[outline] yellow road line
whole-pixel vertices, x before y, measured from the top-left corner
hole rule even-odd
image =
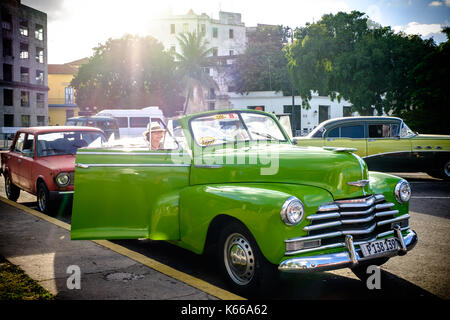
[[[182,282],[220,299],[225,300],[246,300],[242,297],[220,288],[209,283],[168,266],[146,256],[109,241],[105,240],[91,240],[94,242],[102,246],[129,258],[149,267],[157,271]],[[69,231],[71,230],[71,225],[20,204],[0,196],[0,201],[40,218],[51,223]]]

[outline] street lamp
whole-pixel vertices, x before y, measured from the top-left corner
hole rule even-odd
[[[293,131],[293,137],[295,137],[296,133],[295,111],[295,102],[294,87],[292,79],[292,77],[290,77],[291,88],[292,102],[292,113]],[[294,37],[294,30],[290,27],[286,27],[287,32],[288,30],[289,35],[291,38],[291,45],[293,45]],[[301,120],[301,116],[300,119],[298,120]]]

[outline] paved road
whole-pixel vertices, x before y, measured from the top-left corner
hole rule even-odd
[[[263,293],[263,297],[270,299],[364,299],[370,298],[381,299],[396,299],[400,298],[411,299],[432,299],[439,298],[450,299],[450,183],[431,178],[425,174],[397,174],[408,180],[411,184],[413,195],[410,203],[411,227],[419,234],[419,242],[412,252],[403,257],[395,257],[382,266],[381,290],[368,290],[364,282],[360,281],[349,269],[303,275],[281,274],[278,286],[275,291]],[[197,255],[185,250],[161,241],[142,240],[120,240],[115,242],[132,250],[136,251],[170,266],[224,288],[224,284],[213,265],[210,257]],[[36,209],[36,197],[26,193],[22,192],[18,202]],[[57,216],[66,222],[70,222],[70,203],[65,210],[62,210]],[[4,195],[4,183],[3,176],[0,180],[0,194]]]

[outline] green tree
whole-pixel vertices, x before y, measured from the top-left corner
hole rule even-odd
[[[447,41],[433,48],[427,56],[418,64],[412,70],[413,81],[411,84],[412,88],[411,97],[414,102],[409,108],[396,109],[394,114],[404,118],[413,129],[420,132],[450,134],[450,126],[448,122],[450,118],[450,50],[450,27],[443,28],[443,31],[447,36]]]
[[[289,62],[289,70],[302,99],[303,106],[307,108],[311,97],[311,91],[317,91],[320,95],[329,96],[333,99],[344,99],[350,101],[353,105],[353,110],[365,115],[372,115],[375,108],[379,113],[405,109],[414,104],[411,93],[414,81],[413,70],[430,51],[433,45],[433,41],[423,40],[417,36],[406,36],[402,34],[396,34],[388,27],[382,27],[371,22],[363,13],[355,11],[349,13],[340,12],[335,15],[330,14],[324,15],[320,21],[296,30],[296,41],[287,50],[287,55]]]
[[[166,115],[173,115],[182,108],[182,97],[180,97],[181,90],[175,76],[176,66],[172,56],[164,50],[164,46],[151,36],[143,37],[127,35],[119,39],[109,39],[106,43],[94,48],[94,54],[86,64],[82,65],[71,83],[76,90],[77,104],[82,108],[95,106],[100,109],[111,108],[140,108],[152,105],[160,106]]]
[[[208,42],[199,33],[193,32],[191,33],[183,33],[178,36],[178,41],[181,49],[181,53],[175,53],[175,57],[177,58],[177,73],[184,87],[185,101],[183,113],[187,112],[190,100],[193,98],[194,88],[202,101],[203,97],[203,88],[217,88],[217,85],[213,79],[205,71],[205,67],[212,65],[208,57],[212,51],[212,48],[208,48]]]
[[[289,96],[292,92],[292,87],[287,68],[288,61],[282,49],[288,41],[288,27],[279,26],[261,25],[256,28],[252,33],[248,34],[248,46],[245,52],[237,57],[231,68],[231,73],[234,80],[234,90],[240,93],[252,91],[282,91]]]

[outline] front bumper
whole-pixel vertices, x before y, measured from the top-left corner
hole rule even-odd
[[[345,242],[346,251],[328,254],[294,258],[285,260],[279,265],[278,270],[285,272],[299,272],[324,271],[338,269],[348,267],[352,268],[356,266],[361,262],[365,262],[382,257],[390,257],[398,255],[404,255],[416,245],[418,238],[417,233],[409,229],[406,235],[402,236],[400,228],[399,228],[394,231],[394,236],[397,240],[399,245],[398,251],[390,252],[368,258],[364,258],[360,249],[356,249],[353,243],[353,237],[350,235],[347,236]]]
[[[64,198],[69,198],[69,199],[73,198],[73,194],[74,192],[73,190],[71,191],[50,191],[49,194],[49,199],[50,201],[63,199]]]

